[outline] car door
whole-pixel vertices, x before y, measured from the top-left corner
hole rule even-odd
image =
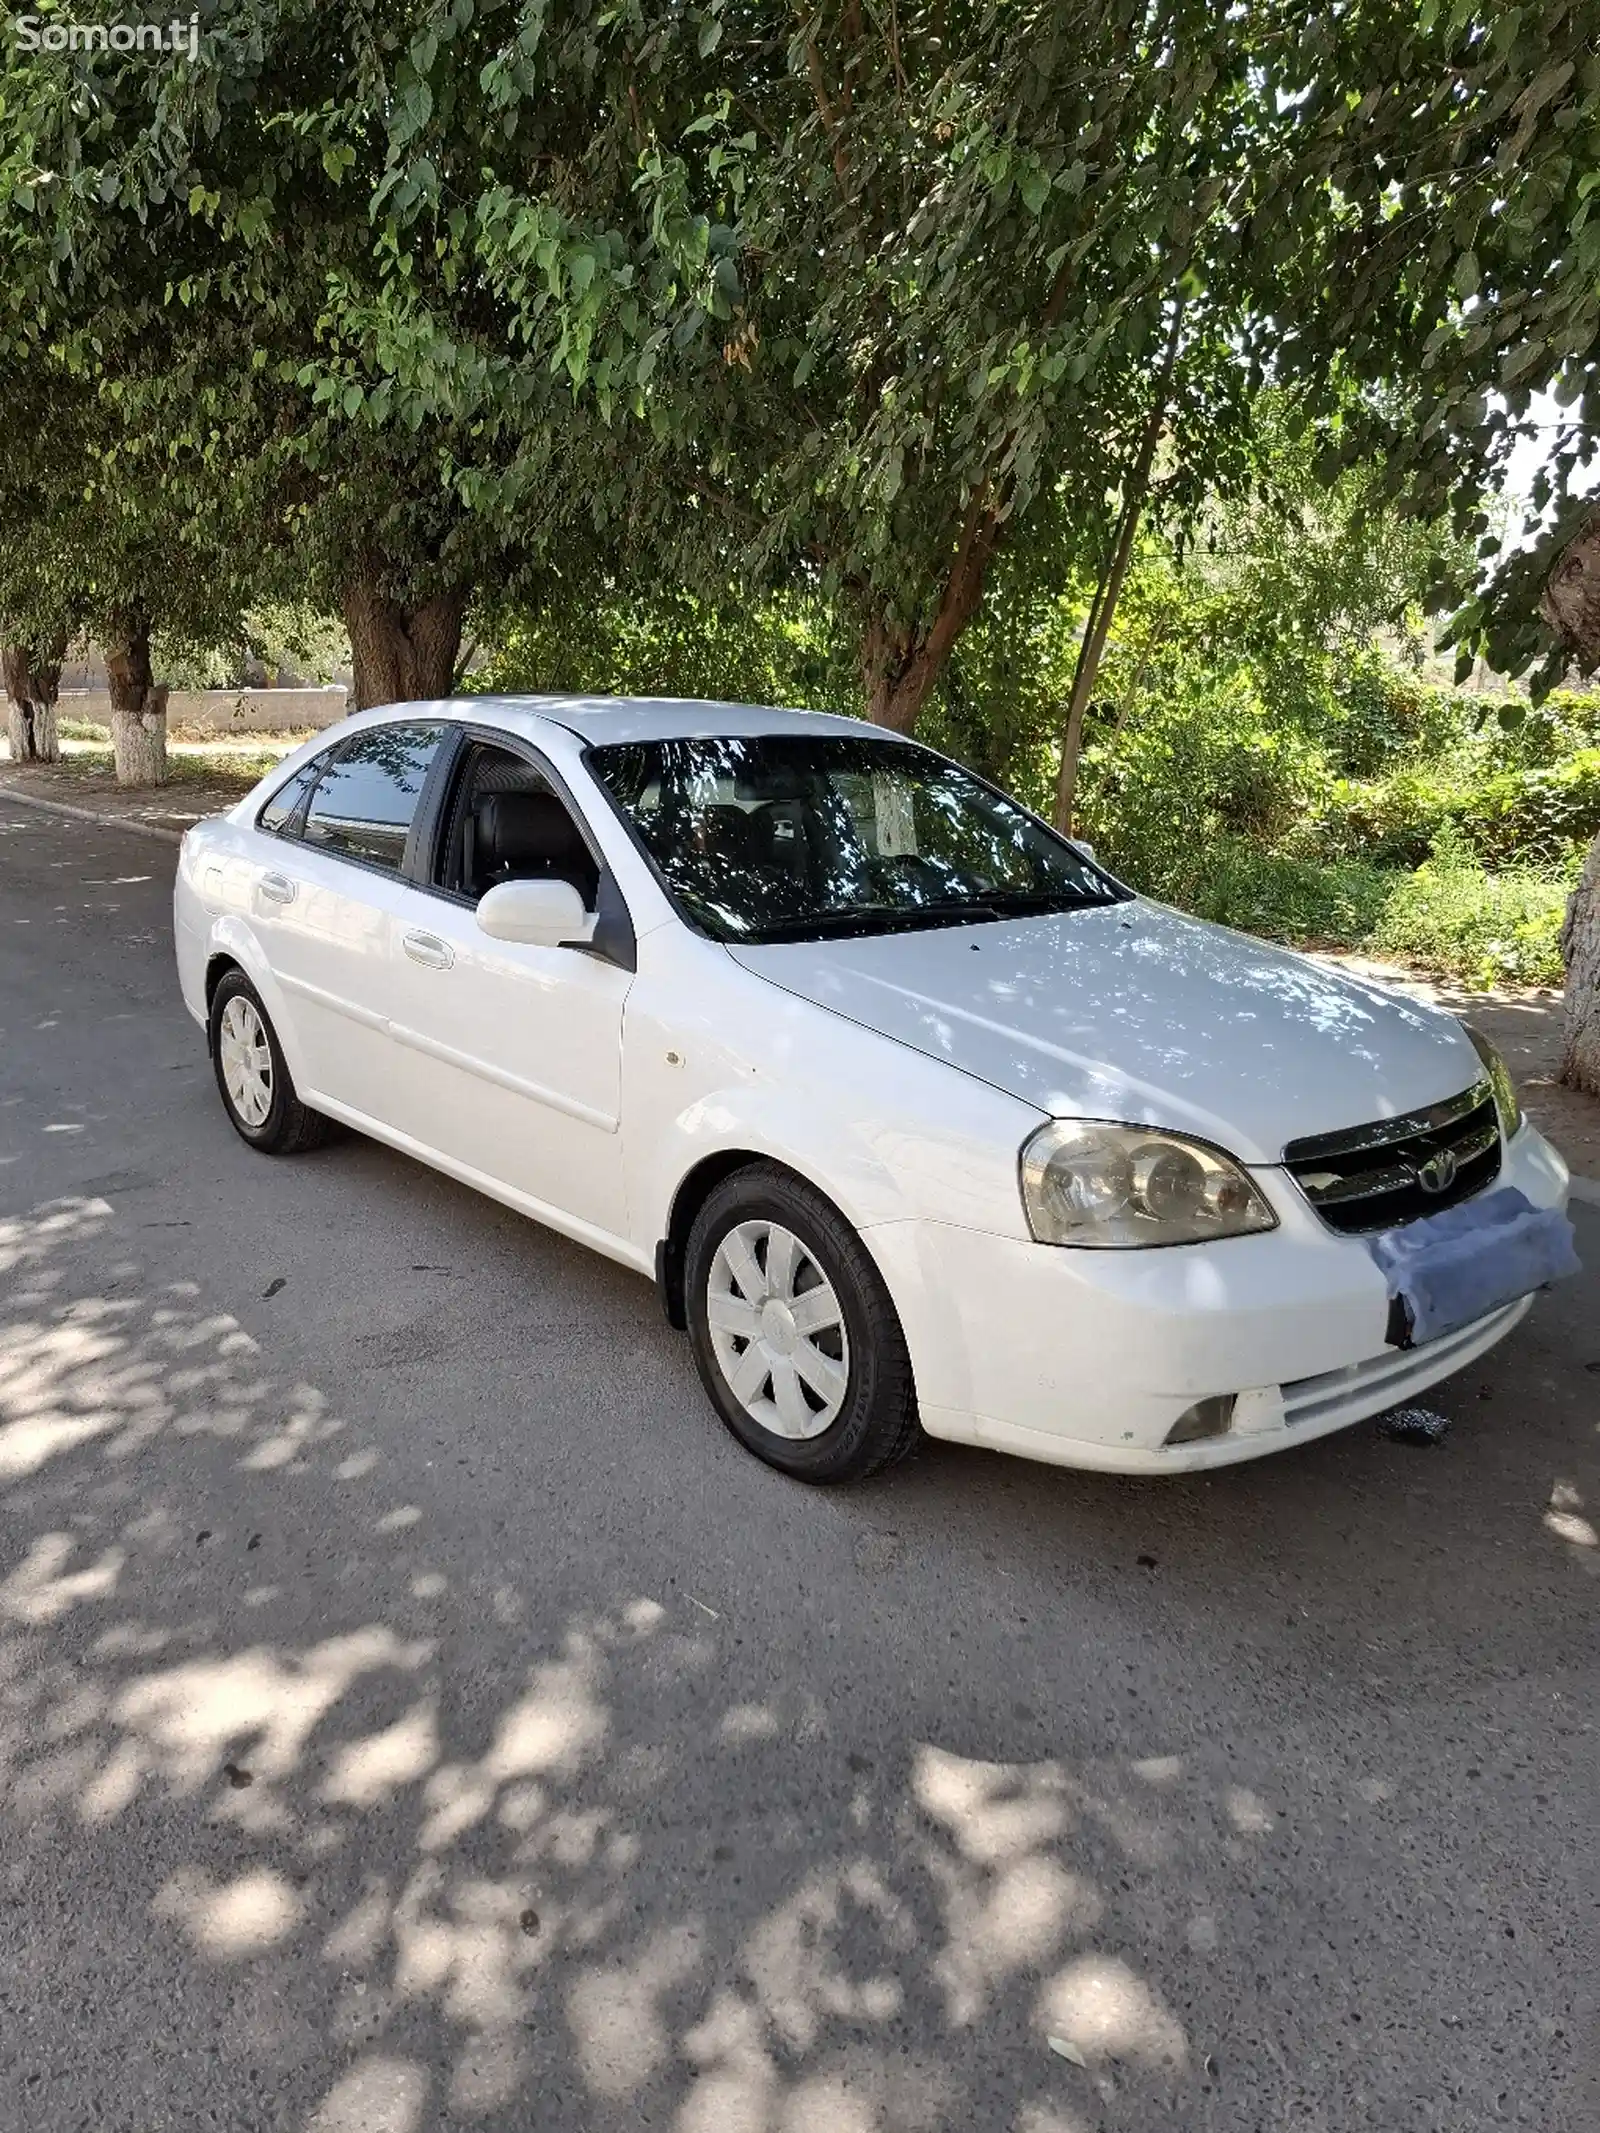
[[[395,1100],[394,1049],[389,1033],[392,936],[405,888],[402,876],[427,781],[449,728],[441,721],[410,721],[362,729],[329,755],[292,817],[278,827],[276,845],[263,849],[251,891],[252,921],[284,996],[297,1044],[303,1093],[310,1102],[320,1098],[387,1124]]]
[[[470,781],[483,751],[525,770],[528,788],[558,796],[600,879],[584,892],[611,901],[614,936],[631,942],[625,914],[582,816],[537,752],[507,735],[479,735],[463,752],[452,790],[441,792],[436,857],[428,883],[400,889],[393,932],[393,1036],[410,1057],[395,1066],[404,1130],[460,1169],[569,1231],[601,1244],[626,1232],[620,1129],[623,1011],[632,979],[631,956],[583,947],[550,948],[492,940],[476,923],[477,884],[451,872],[470,814]]]

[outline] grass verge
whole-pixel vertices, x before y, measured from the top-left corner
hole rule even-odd
[[[1564,975],[1558,938],[1573,877],[1520,869],[1489,873],[1447,851],[1411,871],[1351,860],[1328,864],[1259,850],[1241,839],[1216,839],[1165,872],[1166,879],[1138,879],[1134,884],[1205,918],[1296,947],[1316,947],[1368,953],[1486,988],[1498,985],[1561,985]]]

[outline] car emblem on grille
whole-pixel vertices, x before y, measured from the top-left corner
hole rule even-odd
[[[1447,1147],[1436,1151],[1417,1167],[1416,1174],[1417,1183],[1423,1191],[1431,1195],[1439,1195],[1446,1191],[1455,1180],[1458,1166],[1454,1152]]]

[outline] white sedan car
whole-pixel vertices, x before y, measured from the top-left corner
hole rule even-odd
[[[758,1456],[806,1481],[858,1479],[897,1458],[920,1432],[1070,1466],[1152,1474],[1211,1467],[1306,1441],[1397,1403],[1487,1351],[1528,1308],[1519,1294],[1416,1345],[1371,1241],[1492,1187],[1516,1186],[1534,1211],[1565,1204],[1566,1168],[1519,1110],[1500,1060],[1450,1016],[1138,897],[1012,800],[942,756],[885,730],[823,714],[668,701],[485,697],[389,707],[351,718],[303,747],[246,799],[185,837],[174,898],[183,998],[207,1032],[221,1097],[240,1136],[269,1155],[309,1148],[340,1120],[652,1278],[725,1423]]]

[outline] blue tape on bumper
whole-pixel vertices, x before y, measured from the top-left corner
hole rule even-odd
[[[1420,1344],[1478,1320],[1498,1308],[1580,1270],[1570,1220],[1556,1209],[1537,1210],[1518,1187],[1505,1187],[1368,1240],[1369,1251],[1385,1277],[1390,1298],[1400,1298],[1407,1310],[1412,1341]]]

